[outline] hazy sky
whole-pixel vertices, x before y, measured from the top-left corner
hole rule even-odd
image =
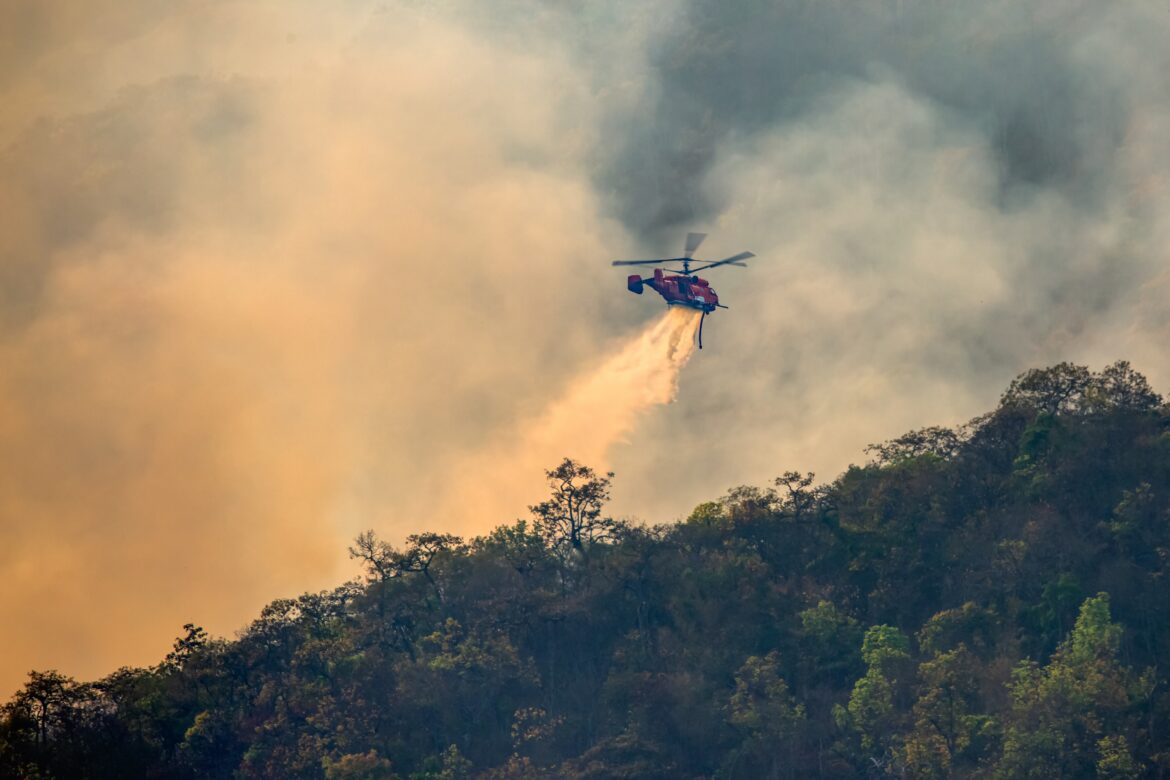
[[[0,11],[0,697],[34,667],[85,676],[159,660],[185,621],[229,636],[271,599],[337,584],[355,572],[343,557],[348,538],[369,527],[394,540],[425,527],[474,535],[520,515],[542,481],[533,451],[588,457],[616,471],[614,513],[655,522],[672,520],[739,483],[763,484],[786,469],[814,470],[829,480],[872,443],[924,425],[960,422],[991,407],[1017,372],[1068,358],[1098,367],[1124,357],[1168,392],[1170,327],[1170,9],[1165,2],[838,2],[351,0],[8,0]],[[712,282],[730,308],[706,321],[704,350],[685,362],[657,299],[630,295],[612,258],[677,254],[687,230],[709,230],[702,257],[756,251],[753,268],[713,271]],[[653,344],[654,360],[631,360]]]

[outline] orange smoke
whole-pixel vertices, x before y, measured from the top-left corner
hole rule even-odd
[[[509,439],[464,463],[434,526],[466,533],[479,532],[519,516],[526,506],[538,500],[543,491],[541,473],[567,456],[599,470],[607,469],[610,448],[624,439],[642,414],[654,406],[673,402],[677,395],[679,374],[694,352],[701,315],[699,311],[674,307],[622,346],[612,357],[573,380],[561,397]]]

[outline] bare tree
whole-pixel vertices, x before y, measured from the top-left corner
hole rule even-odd
[[[787,494],[780,497],[782,510],[791,514],[792,518],[798,522],[804,519],[805,514],[815,506],[818,498],[822,492],[816,488],[810,489],[816,476],[812,471],[805,474],[794,471],[787,471],[781,476],[775,479],[774,483],[777,488],[783,488]]]
[[[349,548],[350,557],[363,561],[371,579],[381,582],[410,573],[421,573],[435,591],[441,602],[443,598],[442,589],[432,573],[433,564],[439,556],[461,550],[465,546],[462,538],[455,535],[430,532],[412,535],[407,538],[407,547],[401,552],[388,543],[377,538],[373,531],[367,531],[356,537],[354,546]]]
[[[429,532],[408,537],[406,550],[398,555],[395,565],[399,573],[412,572],[422,573],[434,590],[440,601],[444,600],[443,591],[431,571],[433,562],[442,555],[460,550],[464,547],[463,539],[457,535]]]
[[[354,545],[347,549],[351,558],[360,560],[364,563],[370,578],[379,581],[384,581],[398,574],[395,564],[399,555],[390,544],[378,538],[373,530],[367,530],[356,537]]]

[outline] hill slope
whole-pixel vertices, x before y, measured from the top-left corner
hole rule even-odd
[[[351,551],[367,565],[367,581],[271,604],[236,641],[215,640],[191,625],[159,667],[122,670],[96,683],[80,684],[54,672],[36,673],[0,714],[0,775],[65,777],[324,777],[328,778],[719,777],[1162,777],[1170,768],[1170,700],[1166,684],[1170,628],[1170,410],[1127,363],[1097,373],[1067,364],[1025,373],[1010,385],[997,409],[958,429],[928,428],[872,448],[874,460],[818,487],[810,475],[786,473],[770,488],[738,488],[677,525],[634,529],[604,517],[609,478],[567,461],[549,472],[550,500],[534,508],[532,519],[468,542],[438,533],[416,536],[400,551],[365,533]]]

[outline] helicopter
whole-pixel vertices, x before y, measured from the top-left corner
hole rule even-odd
[[[648,287],[661,295],[669,306],[682,306],[702,311],[698,333],[698,347],[702,349],[702,326],[706,316],[717,308],[729,308],[719,302],[718,296],[706,280],[696,276],[698,272],[724,265],[746,267],[745,260],[756,256],[753,252],[746,251],[715,262],[696,261],[692,256],[708,234],[691,232],[686,235],[683,257],[674,258],[639,260],[619,260],[611,262],[613,266],[681,264],[681,268],[666,268],[669,275],[661,268],[655,268],[652,276],[643,279],[638,273],[627,277],[627,289],[636,294],[642,294],[644,287]],[[700,267],[692,269],[691,263],[699,263]]]

